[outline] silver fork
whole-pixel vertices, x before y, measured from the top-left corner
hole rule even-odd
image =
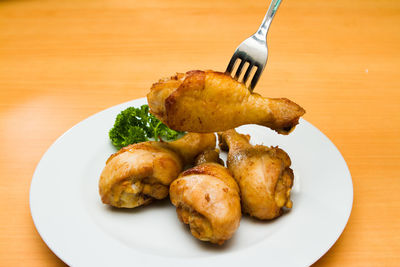
[[[272,0],[268,10],[261,25],[255,34],[251,36],[241,43],[235,51],[230,61],[226,70],[226,73],[230,75],[239,81],[239,79],[244,69],[245,64],[248,65],[245,73],[241,81],[246,84],[252,71],[254,74],[249,85],[249,90],[253,90],[257,83],[265,67],[267,61],[268,55],[267,41],[266,39],[269,27],[276,12],[282,0]],[[240,61],[239,66],[234,74],[234,68],[238,60]]]

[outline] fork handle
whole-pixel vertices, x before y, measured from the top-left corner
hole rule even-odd
[[[269,8],[263,20],[261,25],[257,31],[256,34],[257,37],[262,40],[266,40],[266,38],[270,25],[275,14],[281,2],[281,0],[272,0],[270,4]]]

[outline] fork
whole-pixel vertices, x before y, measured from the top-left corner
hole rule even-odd
[[[272,0],[268,10],[259,28],[256,33],[248,38],[239,45],[235,51],[227,67],[226,72],[228,74],[238,81],[245,69],[244,68],[245,64],[248,65],[245,73],[242,79],[242,83],[246,84],[252,72],[254,74],[249,85],[249,90],[253,91],[265,67],[267,61],[268,55],[267,41],[266,39],[269,28],[273,18],[282,0]],[[238,59],[240,63],[235,73],[234,68]]]

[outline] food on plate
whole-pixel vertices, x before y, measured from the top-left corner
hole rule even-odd
[[[227,169],[223,166],[219,164],[220,160],[217,152],[214,150],[207,151],[198,158],[197,163],[198,165],[181,173],[177,179],[170,185],[170,197],[171,201],[176,207],[176,211],[180,221],[189,225],[193,236],[203,241],[207,241],[221,245],[227,240],[231,238],[239,226],[241,215],[239,187]]]
[[[268,147],[261,145],[252,146],[249,142],[249,136],[240,134],[233,129],[218,134],[221,149],[229,148],[227,163],[229,169],[238,183],[241,191],[241,197],[242,211],[256,218],[264,220],[276,218],[281,215],[284,207],[288,208],[292,208],[292,201],[289,199],[294,177],[292,169],[290,167],[291,161],[287,153],[277,147]]]
[[[109,157],[101,174],[99,182],[99,192],[103,203],[116,207],[127,208],[132,208],[150,203],[154,199],[162,199],[168,196],[168,191],[170,183],[181,173],[185,165],[193,163],[196,156],[205,150],[216,148],[216,138],[214,134],[189,133],[179,139],[171,142],[165,142],[149,141],[130,145],[123,148]]]
[[[109,136],[114,146],[119,149],[131,144],[147,141],[151,138],[153,138],[157,141],[160,137],[165,140],[175,140],[180,136],[180,132],[170,129],[153,115],[149,113],[149,109],[148,105],[142,105],[140,108],[130,107],[122,111],[117,115],[113,128],[109,132]]]
[[[250,92],[245,85],[233,79],[230,75],[220,72],[195,70],[184,73],[179,73],[169,78],[162,79],[153,85],[147,96],[150,112],[172,129],[180,131],[197,132],[212,132],[228,130],[244,124],[256,124],[268,127],[282,134],[289,134],[298,123],[300,117],[305,113],[304,109],[295,103],[285,98],[267,98],[255,93]]]

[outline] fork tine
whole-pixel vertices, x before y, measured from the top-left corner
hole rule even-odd
[[[242,69],[246,61],[243,59],[242,58],[239,66],[236,71],[235,75],[235,79],[238,80],[240,75],[242,71]]]
[[[257,70],[253,77],[251,81],[250,88],[248,88],[252,91],[255,87],[261,75],[262,71],[263,70],[261,66],[256,65],[257,69]]]
[[[244,76],[243,77],[242,83],[243,82],[245,85],[247,81],[247,80],[249,77],[249,75],[254,65],[254,63],[250,62],[249,61],[249,65],[246,71]]]
[[[238,58],[239,57],[235,57],[235,54],[231,59],[226,70],[226,73],[232,74],[230,73],[232,72],[236,62]]]

